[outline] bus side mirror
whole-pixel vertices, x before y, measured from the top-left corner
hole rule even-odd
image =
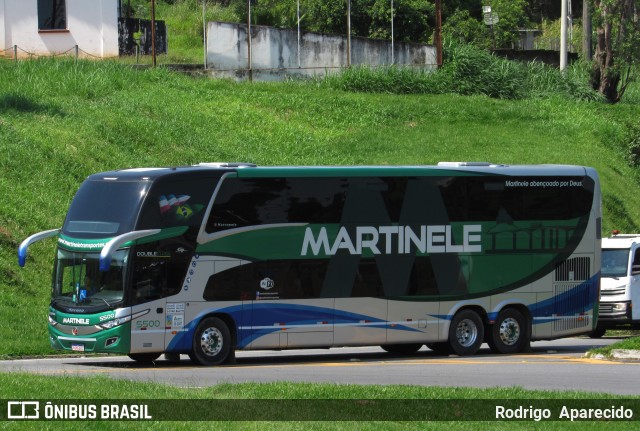
[[[135,240],[159,234],[162,230],[158,229],[149,229],[151,230],[134,231],[123,234],[113,238],[104,246],[100,254],[99,261],[99,269],[101,272],[105,272],[109,271],[111,263],[111,256],[118,248],[127,244]]]
[[[636,264],[632,265],[631,275],[640,275],[640,265],[634,265]]]
[[[57,236],[61,229],[54,229],[45,231],[32,235],[23,241],[20,245],[18,249],[18,262],[20,267],[24,267],[26,263],[27,251],[28,247],[32,244],[36,242],[53,236]]]

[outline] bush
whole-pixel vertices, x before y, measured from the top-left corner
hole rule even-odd
[[[627,157],[629,164],[633,167],[640,167],[640,123],[633,124],[628,124],[627,127],[624,139],[625,139],[625,145],[627,153]]]
[[[480,94],[499,99],[516,99],[549,97],[560,95],[570,99],[594,101],[602,99],[588,84],[588,67],[583,64],[574,65],[563,74],[558,69],[536,62],[524,63],[503,59],[471,45],[450,43],[444,50],[443,67],[436,71],[423,70],[396,66],[375,68],[364,66],[353,67],[324,78],[324,83],[330,87],[347,91],[378,92],[404,94],[432,94],[453,93],[463,95],[476,95]]]

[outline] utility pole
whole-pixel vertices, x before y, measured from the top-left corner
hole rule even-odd
[[[567,65],[567,57],[568,59],[567,50],[567,0],[561,0],[561,29],[560,52],[560,70],[563,71],[566,69]]]
[[[583,53],[585,61],[590,61],[592,57],[592,26],[590,6],[589,1],[585,0],[583,2],[582,20],[583,30]]]
[[[392,66],[395,62],[394,51],[394,0],[391,0],[391,62]]]
[[[436,24],[434,41],[436,46],[436,62],[438,68],[442,67],[443,58],[442,33],[442,7],[441,0],[436,0],[435,2],[436,12]]]
[[[206,11],[206,0],[203,0],[203,36],[204,42],[203,40],[204,46],[204,68],[206,71],[207,67],[207,32]]]
[[[298,68],[302,67],[301,66],[300,47],[301,49],[301,41],[300,14],[300,0],[297,0],[297,56]]]
[[[252,68],[251,35],[251,0],[247,0],[247,32],[248,66],[248,72],[249,80],[252,81]]]
[[[155,33],[155,0],[151,0],[151,33],[152,55],[152,63],[154,68],[155,68],[157,64],[156,55],[156,48],[155,44],[156,40]]]
[[[351,0],[347,0],[347,67],[351,67]]]

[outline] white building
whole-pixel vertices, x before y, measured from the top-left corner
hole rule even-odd
[[[80,56],[92,56],[104,58],[118,56],[118,0],[0,0],[0,55],[13,56],[16,45],[19,58],[31,55],[49,55],[67,52],[74,54],[77,44]]]

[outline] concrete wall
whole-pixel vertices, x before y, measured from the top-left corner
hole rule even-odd
[[[296,31],[282,30],[264,26],[251,26],[252,68],[276,75],[289,74],[312,75],[321,75],[332,70],[347,66],[347,40],[345,36],[330,35],[308,32],[301,33],[300,53],[298,58],[298,36]],[[207,67],[216,71],[234,71],[248,68],[247,25],[217,22],[209,22],[207,36]],[[378,66],[391,64],[391,41],[352,37],[351,46],[351,64]],[[415,66],[425,68],[435,68],[436,54],[434,46],[405,43],[394,43],[394,64]]]
[[[78,45],[80,50],[97,57],[113,57],[118,55],[117,0],[66,0],[67,24],[67,30],[57,31],[38,31],[37,1],[13,0],[0,0],[0,11],[4,9],[4,14],[0,13],[0,31],[4,28],[4,37],[0,35],[0,51],[18,45],[18,56],[28,56],[24,51],[40,55],[49,55],[64,52]]]

